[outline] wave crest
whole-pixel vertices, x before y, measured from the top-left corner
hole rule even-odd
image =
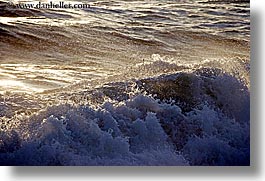
[[[9,130],[1,131],[0,153],[1,165],[188,165],[249,165],[250,144],[249,133],[249,92],[247,86],[232,76],[213,69],[209,71],[196,71],[192,73],[179,73],[140,80],[133,82],[109,84],[91,91],[80,93],[78,97],[89,96],[88,102],[83,104],[73,104],[63,103],[51,106],[27,118],[23,117],[23,127],[14,128]],[[99,102],[93,102],[93,98]]]

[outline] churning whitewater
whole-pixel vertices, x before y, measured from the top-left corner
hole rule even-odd
[[[208,165],[212,166],[229,165],[250,165],[250,80],[249,1],[237,1],[178,0],[125,1],[118,0],[110,1],[84,1],[80,2],[91,4],[89,9],[19,9],[9,6],[7,2],[0,0],[0,138],[0,165],[91,165],[95,166],[122,165],[134,166],[139,165],[162,165],[166,166],[185,165]]]

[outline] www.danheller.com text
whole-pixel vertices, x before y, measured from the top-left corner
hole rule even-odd
[[[91,7],[91,5],[86,3],[76,3],[66,2],[62,1],[56,2],[51,1],[46,3],[42,2],[30,3],[20,2],[16,2],[10,1],[9,4],[12,7],[20,9],[86,9]]]

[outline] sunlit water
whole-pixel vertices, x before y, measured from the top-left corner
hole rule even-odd
[[[136,64],[153,61],[153,55],[158,55],[174,62],[189,63],[202,61],[206,59],[221,59],[238,57],[249,58],[249,32],[250,28],[248,3],[227,3],[223,2],[213,3],[202,1],[177,0],[173,1],[160,1],[156,0],[146,1],[88,1],[92,8],[71,10],[67,9],[24,10],[26,9],[15,10],[4,6],[1,2],[0,33],[1,38],[0,47],[0,81],[1,79],[0,92],[10,91],[23,92],[41,92],[67,86],[86,80],[104,79],[111,76],[127,74],[128,69],[135,69]],[[121,76],[125,78],[132,78]]]
[[[16,9],[9,7],[4,1],[0,1],[0,165],[250,165],[250,81],[249,77],[250,67],[250,21],[249,2],[245,0],[219,0],[214,2],[205,0],[138,0],[82,1],[91,5],[89,9]]]

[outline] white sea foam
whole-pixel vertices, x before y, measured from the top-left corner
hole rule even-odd
[[[91,1],[91,8],[56,11],[52,9],[14,9],[0,0],[0,77],[0,165],[249,165],[250,159],[250,121],[249,38],[249,3],[219,3],[218,6],[210,1],[169,1],[115,1]]]
[[[210,73],[207,77],[205,73],[182,73],[163,76],[151,79],[143,79],[136,83],[138,91],[133,92],[127,87],[122,90],[123,83],[110,85],[83,94],[106,97],[96,104],[72,104],[62,103],[58,105],[53,105],[19,121],[23,122],[17,128],[7,129],[1,132],[1,144],[0,151],[1,165],[249,165],[249,96],[248,88],[234,77],[226,74],[217,74]],[[165,95],[161,95],[155,86],[150,85],[161,85],[166,84],[170,90],[174,79],[182,84],[175,84],[174,92],[169,99]],[[192,92],[184,92],[183,86],[187,83],[191,86],[198,86],[198,91],[191,87]],[[125,94],[130,94],[130,98],[123,96],[117,99],[117,94],[123,94],[126,89]],[[118,88],[113,96],[113,86]],[[1,104],[3,112],[6,104]],[[196,100],[191,97],[194,93]],[[183,99],[178,99],[181,94]],[[101,92],[101,94],[94,93]]]

